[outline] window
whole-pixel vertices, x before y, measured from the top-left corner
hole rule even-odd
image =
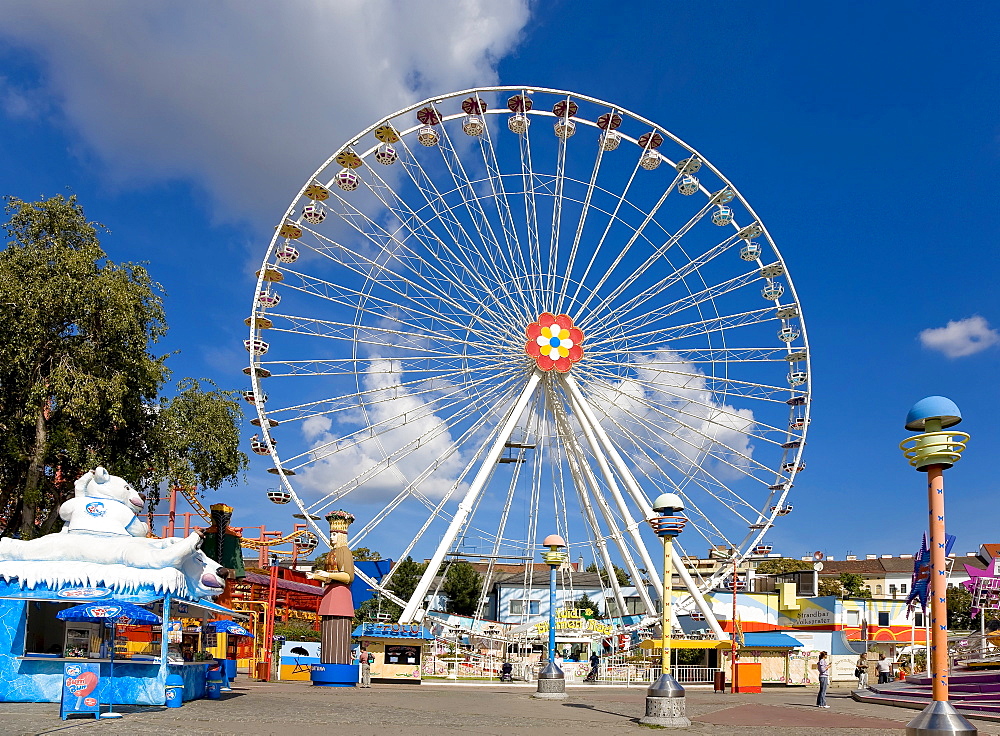
[[[881,595],[882,593],[882,586],[880,585],[876,585],[875,588],[875,594],[877,595]]]
[[[890,586],[889,584],[889,592],[891,596],[895,598],[897,594],[897,587],[895,584],[891,584]]]
[[[889,626],[890,619],[890,615],[888,611],[879,611],[878,614],[878,625],[881,627],[885,627]]]
[[[417,646],[395,645],[386,645],[384,655],[384,664],[407,665],[420,665],[420,659],[421,647]]]
[[[859,611],[855,610],[847,610],[846,613],[846,625],[850,627],[855,627],[859,626]]]
[[[907,585],[905,584],[900,584],[900,593],[902,594],[906,594],[907,592]]]
[[[53,603],[41,601],[27,601],[27,618],[25,630],[25,652],[63,655],[67,623],[56,618],[56,613],[75,604],[70,603]],[[93,647],[96,652],[95,645],[99,646],[99,640],[91,642],[91,634],[98,638],[103,630],[90,624],[78,625],[73,626],[81,640],[79,644],[89,652]]]
[[[529,615],[537,615],[539,612],[539,601],[535,600],[525,600],[511,600],[509,603],[509,611],[510,615],[523,615],[526,613]]]
[[[914,623],[915,627],[924,627],[924,614],[921,612],[916,612],[914,615]]]

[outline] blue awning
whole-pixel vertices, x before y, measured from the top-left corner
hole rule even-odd
[[[743,648],[795,648],[804,646],[798,640],[783,632],[775,631],[770,632],[749,632],[744,635],[744,641]]]

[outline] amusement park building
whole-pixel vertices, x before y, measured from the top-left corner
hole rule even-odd
[[[864,580],[864,584],[874,598],[883,598],[906,600],[911,583],[914,564],[913,555],[894,556],[888,555],[868,555],[865,559],[829,560],[824,561],[824,568],[819,575],[821,579],[836,579],[845,573],[861,575]],[[985,569],[989,563],[978,554],[969,553],[965,555],[949,555],[948,588],[956,587],[969,578],[965,565],[979,569]]]

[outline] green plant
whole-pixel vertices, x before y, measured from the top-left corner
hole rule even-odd
[[[295,620],[283,622],[275,622],[274,631],[275,636],[282,636],[287,640],[313,642],[321,640],[320,632],[315,630],[311,624],[304,621]]]
[[[790,558],[764,559],[756,568],[756,572],[760,574],[781,574],[791,572],[807,570],[812,569],[812,563],[806,561]]]

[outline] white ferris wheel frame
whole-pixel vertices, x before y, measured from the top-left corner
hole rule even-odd
[[[358,145],[362,139],[384,124],[426,107],[440,105],[445,100],[503,92],[529,96],[535,93],[558,96],[602,106],[610,112],[629,116],[683,148],[730,189],[772,248],[786,281],[791,302],[796,308],[804,356],[800,361],[809,380],[795,389],[804,399],[802,413],[804,420],[800,442],[791,455],[793,468],[800,465],[811,408],[811,355],[805,323],[795,289],[781,254],[760,218],[734,185],[698,151],[663,127],[618,105],[574,92],[547,88],[503,85],[473,88],[425,99],[390,114],[361,131],[330,156],[302,186],[283,215],[281,222],[294,222],[296,208],[306,190],[346,147]],[[633,543],[645,570],[652,572],[655,568],[639,532],[639,525],[654,515],[647,497],[579,387],[571,371],[556,378],[583,433],[589,452],[626,523],[624,531],[609,524],[609,534],[618,547],[648,611],[652,611],[653,602],[640,579],[638,566],[628,551],[625,536]],[[478,471],[454,514],[415,591],[408,601],[398,598],[382,584],[359,572],[361,578],[387,598],[404,607],[400,622],[420,621],[424,614],[421,605],[473,506],[489,479],[490,472],[513,433],[519,416],[538,389],[542,377],[536,368],[529,375],[517,400],[494,435],[488,453],[478,456]],[[251,351],[250,375],[262,440],[267,446],[280,482],[320,540],[327,541],[327,535],[290,483],[272,437],[270,423],[264,403],[259,371],[262,361]],[[597,491],[597,480],[582,447],[573,445],[567,459],[574,483],[578,485],[583,511],[593,523],[597,517],[590,499],[592,493],[606,522],[613,518],[601,504],[608,504]],[[699,584],[694,581],[675,547],[673,565],[691,596],[692,602],[704,615],[707,622],[717,636],[725,637],[702,592],[718,583],[726,574],[721,570]],[[757,532],[743,548],[731,550],[736,561],[742,560],[759,544],[786,502],[791,485],[790,481],[772,495],[770,515],[762,508],[756,522]],[[256,318],[264,312],[256,297],[266,286],[267,268],[283,238],[277,231],[269,244],[256,284],[252,317],[248,320],[251,341],[260,339],[261,333]],[[629,512],[618,482],[624,484],[627,495],[640,510],[644,518],[635,520]],[[605,538],[598,534],[597,548],[607,570],[611,563]],[[754,319],[757,309],[743,314],[727,315],[736,326]],[[622,595],[615,576],[611,574],[611,587],[620,609],[624,610]],[[560,222],[561,197],[554,197],[553,228],[557,230]],[[558,119],[552,111],[531,109],[524,115]],[[560,143],[561,154],[556,177],[558,182],[565,162],[566,140]],[[560,310],[567,295],[570,279],[566,277],[555,312]],[[658,576],[650,574],[650,582],[657,596],[664,594]],[[482,110],[484,116],[510,114],[505,107]],[[597,122],[573,115],[573,123],[597,128]],[[440,114],[441,123],[465,117],[465,113]],[[415,125],[398,131],[402,139],[423,127]],[[712,205],[711,196],[708,202],[686,227],[701,218]],[[602,281],[582,303],[581,308],[597,295]],[[487,167],[491,182],[501,176],[500,172]],[[621,133],[621,139],[639,145],[637,138]],[[365,160],[377,149],[377,145],[359,154]],[[673,236],[675,243],[686,233],[682,227]],[[778,387],[762,386],[747,389],[766,391]],[[533,247],[542,250],[537,231]],[[565,415],[555,417],[557,423],[568,421]],[[741,228],[733,221],[734,234]],[[588,201],[594,187],[593,180],[588,193]],[[550,275],[553,288],[556,269]],[[533,303],[536,314],[542,306]],[[655,215],[655,208],[646,222]],[[677,163],[665,158],[667,164]],[[559,238],[554,232],[553,243]],[[583,202],[585,212],[589,202]]]

